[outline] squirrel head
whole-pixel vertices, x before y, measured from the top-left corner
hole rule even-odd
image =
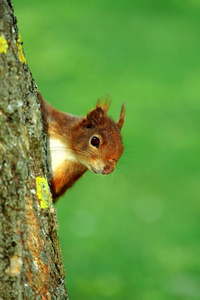
[[[96,106],[96,108],[92,110],[87,114],[86,118],[84,118],[73,127],[71,137],[71,146],[79,161],[84,165],[90,170],[96,174],[110,174],[114,169],[117,163],[123,152],[123,146],[121,132],[121,128],[123,127],[125,115],[125,108],[123,104],[122,106],[120,116],[117,122],[111,119],[107,114],[110,105],[109,100],[103,103],[99,101]]]

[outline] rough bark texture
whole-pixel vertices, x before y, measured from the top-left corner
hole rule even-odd
[[[65,275],[57,232],[57,217],[51,199],[45,177],[46,172],[44,139],[36,85],[33,80],[25,59],[20,38],[18,32],[11,2],[7,0],[0,0],[0,121],[0,299],[68,299],[65,283]]]

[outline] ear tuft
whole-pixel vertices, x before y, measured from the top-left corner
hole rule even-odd
[[[101,108],[104,112],[105,116],[106,116],[108,111],[111,104],[111,98],[109,97],[105,100],[101,99],[103,98],[98,99],[97,103],[96,108]]]
[[[120,129],[123,127],[125,115],[125,104],[123,104],[121,108],[120,116],[117,122],[118,125]]]

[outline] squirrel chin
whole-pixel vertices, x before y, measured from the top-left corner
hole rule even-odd
[[[90,166],[89,170],[95,174],[102,174],[102,172],[97,170],[92,166]]]

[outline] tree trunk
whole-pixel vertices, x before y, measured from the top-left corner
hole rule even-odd
[[[0,79],[1,83],[0,90],[0,299],[68,299],[67,291],[65,287],[65,272],[63,267],[62,258],[57,232],[58,226],[56,212],[52,202],[48,184],[46,180],[46,159],[45,138],[43,134],[41,116],[36,85],[26,62],[22,47],[22,43],[18,31],[11,1],[7,0],[0,0]]]

